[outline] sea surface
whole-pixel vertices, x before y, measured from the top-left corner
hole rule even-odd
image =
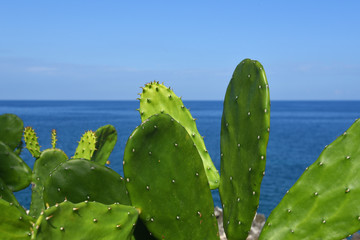
[[[351,126],[355,119],[360,118],[360,101],[271,101],[271,127],[267,153],[266,174],[262,182],[259,212],[264,213],[267,217],[280,201],[288,189],[295,183],[307,166],[311,165],[317,158],[323,149]],[[25,126],[31,126],[36,130],[42,149],[51,148],[51,130],[56,128],[58,140],[57,147],[63,150],[69,157],[73,155],[82,134],[88,130],[95,130],[103,125],[110,124],[114,125],[118,133],[118,140],[114,150],[110,157],[110,167],[123,176],[122,164],[123,154],[126,142],[131,133],[141,122],[139,114],[136,110],[139,106],[138,101],[0,101],[0,114],[7,113],[14,113],[23,119]],[[185,106],[189,108],[193,117],[197,119],[197,126],[201,135],[205,136],[204,141],[217,169],[220,169],[220,127],[222,111],[222,101],[184,101]],[[29,186],[26,190],[15,193],[20,203],[27,208],[29,208],[31,197],[31,190]],[[26,149],[23,149],[21,156],[29,166],[33,168],[34,160]],[[214,205],[221,206],[220,198],[217,191],[213,191]]]

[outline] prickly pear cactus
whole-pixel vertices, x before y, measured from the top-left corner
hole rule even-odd
[[[104,204],[112,204],[117,202],[121,204],[127,205],[131,204],[126,190],[123,178],[117,173],[109,168],[91,161],[83,159],[75,159],[66,162],[57,167],[52,173],[45,184],[44,195],[44,201],[50,206],[63,201],[66,199],[75,203],[82,202],[86,200],[100,202]]]
[[[204,167],[208,180],[211,189],[217,189],[220,183],[220,176],[214,165],[206,148],[202,137],[199,133],[196,126],[195,119],[191,115],[189,110],[184,105],[181,99],[175,95],[172,90],[157,82],[152,82],[144,86],[140,99],[140,111],[142,122],[154,114],[163,113],[171,115],[175,120],[179,121],[182,125],[192,137],[192,139],[202,159]]]
[[[4,114],[0,115],[0,141],[4,143],[10,147],[11,151],[13,151],[21,145],[22,133],[24,127],[23,125],[23,121],[17,116],[13,114]]]
[[[107,162],[111,153],[113,150],[117,141],[117,132],[114,126],[110,125],[106,125],[106,126],[101,127],[95,132],[96,140],[96,144],[95,149],[96,149],[91,159],[91,160],[103,165],[105,165]]]
[[[36,159],[40,157],[41,152],[40,150],[40,146],[38,142],[38,138],[36,134],[34,129],[31,127],[26,127],[24,130],[24,138],[26,146],[26,147],[32,155],[32,156],[36,158]]]
[[[21,190],[25,188],[30,184],[31,180],[32,172],[29,166],[17,155],[12,151],[12,149],[2,142],[0,142],[0,176],[11,191],[17,191]]]
[[[45,183],[50,174],[56,167],[62,163],[66,162],[68,159],[67,155],[62,151],[58,149],[47,149],[41,153],[41,156],[35,161],[33,170],[32,183],[33,184],[32,189],[32,198],[30,207],[30,211],[29,215],[36,218],[40,215],[41,211],[45,208],[43,196],[43,192]]]
[[[9,204],[16,206],[19,210],[20,211],[24,214],[25,214],[25,210],[19,203],[13,193],[7,186],[1,178],[0,179],[0,199],[2,199],[8,202],[9,202]]]
[[[132,205],[141,210],[140,217],[154,237],[158,239],[174,239],[178,240],[187,239],[219,239],[217,221],[214,215],[214,207],[211,193],[201,158],[193,142],[192,138],[182,126],[168,114],[159,114],[151,117],[134,130],[126,145],[124,155],[124,171],[127,187]]]
[[[33,219],[27,215],[17,207],[13,204],[6,201],[0,198],[0,223],[1,221],[0,228],[0,236],[2,240],[26,240],[30,239],[31,233],[32,223]]]
[[[51,133],[51,141],[52,139],[51,144],[53,149],[57,148],[56,147],[57,139],[57,134],[55,129],[53,129]]]
[[[266,240],[299,239],[342,239],[355,232],[360,230],[360,146],[360,120],[357,120],[346,132],[325,148],[318,158],[302,175],[284,197],[277,207],[273,210],[268,219],[261,234],[260,239]]]
[[[270,104],[268,84],[263,66],[257,61],[245,59],[236,67],[225,96],[222,120],[221,125],[221,183],[219,188],[224,214],[224,229],[229,240],[236,239],[246,239],[249,231],[259,203],[260,189],[260,185],[265,171],[266,149],[269,135],[270,119]]]
[[[34,227],[35,231],[32,239],[42,240],[43,239],[51,239],[55,240],[60,239],[86,239],[109,240],[116,240],[121,239],[126,240],[130,240],[133,233],[134,227],[139,215],[138,211],[134,207],[117,204],[110,205],[106,205],[96,202],[83,202],[76,204],[67,201],[45,210],[44,212],[37,221]]]
[[[94,132],[92,131],[88,131],[84,133],[80,140],[77,148],[73,157],[74,158],[81,158],[90,160],[95,150],[96,141],[96,137]]]

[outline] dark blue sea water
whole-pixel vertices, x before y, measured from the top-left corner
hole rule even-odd
[[[259,211],[268,216],[273,208],[277,205],[287,191],[301,175],[305,168],[315,161],[325,146],[333,141],[347,129],[353,123],[355,119],[360,117],[360,101],[273,101],[271,107],[271,129],[268,147],[266,173],[262,185]],[[95,130],[99,127],[108,124],[114,125],[118,132],[118,141],[114,151],[110,157],[110,167],[122,175],[122,161],[124,148],[127,140],[134,128],[140,124],[140,116],[136,110],[140,104],[135,101],[0,101],[0,114],[7,113],[14,113],[22,118],[25,126],[32,126],[37,132],[42,149],[50,148],[51,136],[51,130],[56,128],[58,136],[58,147],[64,150],[69,157],[73,156],[81,135],[87,130]],[[222,111],[222,101],[185,101],[186,107],[190,108],[193,117],[198,119],[197,124],[200,134],[204,135],[207,148],[217,168],[220,169],[220,126]],[[15,194],[22,205],[29,208],[31,191],[30,187]],[[32,168],[34,161],[28,151],[24,148],[22,157]],[[214,205],[221,205],[218,193],[213,191]]]

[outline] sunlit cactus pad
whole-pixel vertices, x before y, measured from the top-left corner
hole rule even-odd
[[[152,82],[145,85],[141,94],[140,101],[140,111],[142,122],[155,114],[168,114],[181,123],[181,124],[187,131],[195,145],[201,157],[209,183],[211,189],[217,189],[220,183],[220,176],[212,161],[204,143],[203,138],[198,131],[196,126],[195,119],[191,116],[190,112],[184,105],[181,98],[177,97],[172,90],[157,82]]]
[[[219,239],[217,221],[214,215],[214,206],[201,158],[189,134],[177,121],[167,114],[159,114],[151,117],[134,130],[125,147],[124,160],[124,171],[127,189],[133,206],[141,210],[141,218],[154,237],[160,239],[186,240],[191,239]]]
[[[121,239],[126,240],[130,240],[139,214],[137,210],[133,207],[118,204],[106,205],[95,202],[84,202],[76,204],[67,201],[52,207],[44,211],[37,221],[34,227],[35,231],[32,239],[42,240],[73,239],[85,239],[108,240],[117,240]]]
[[[280,203],[273,211],[270,215],[261,234],[260,239],[264,240],[307,239],[342,239],[355,232],[360,229],[360,120],[357,120],[352,126],[332,143],[326,147],[315,162],[308,168],[284,197]]]
[[[225,97],[221,126],[221,176],[220,193],[224,214],[224,228],[227,235],[228,239],[246,239],[259,204],[260,190],[260,185],[265,172],[266,158],[266,149],[269,137],[270,119],[270,100],[267,80],[263,66],[257,61],[248,59],[244,59],[236,68],[227,89]]]

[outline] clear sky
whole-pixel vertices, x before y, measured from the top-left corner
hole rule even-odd
[[[140,86],[153,80],[163,82],[186,100],[222,100],[228,83],[237,64],[244,58],[258,59],[264,66],[269,81],[271,100],[360,100],[360,0],[338,1],[304,1],[176,1],[73,1],[22,1],[14,0],[0,2],[0,99],[105,100],[135,100]]]

